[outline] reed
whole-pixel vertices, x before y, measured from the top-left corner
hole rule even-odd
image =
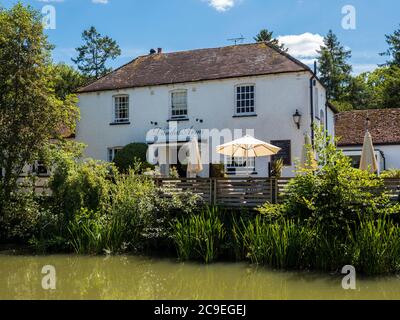
[[[351,238],[351,244],[350,249],[353,254],[353,263],[359,271],[369,275],[384,274],[399,272],[400,270],[400,231],[399,226],[385,216],[376,220],[368,219],[360,222],[360,226],[356,229],[355,233]]]
[[[246,253],[246,257],[250,259],[253,263],[266,265],[277,268],[293,268],[301,265],[301,260],[304,254],[304,245],[309,237],[308,230],[300,226],[293,221],[283,219],[273,222],[267,221],[261,216],[257,216],[253,221],[246,223],[242,220],[240,225],[236,224],[233,230],[237,244],[241,242]]]
[[[88,211],[87,209],[82,209],[77,215],[73,221],[69,224],[68,229],[70,237],[69,243],[77,254],[91,254],[114,253],[119,253],[124,248],[125,244],[126,233],[127,227],[123,220],[109,217],[102,215],[97,212]]]
[[[226,235],[225,227],[220,218],[220,211],[216,206],[202,210],[200,214],[181,219],[172,224],[172,237],[176,246],[179,259],[183,260],[194,259],[201,259],[206,263],[211,263],[217,258],[219,251],[220,245]]]

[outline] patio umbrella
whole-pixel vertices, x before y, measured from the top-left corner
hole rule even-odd
[[[367,130],[364,140],[363,148],[361,157],[360,168],[362,170],[368,171],[372,173],[374,173],[378,171],[378,167],[377,160],[375,154],[375,150],[373,144],[372,137],[369,131]]]
[[[199,145],[197,139],[193,139],[189,144],[189,156],[187,168],[187,176],[190,178],[196,178],[198,173],[199,174],[202,170],[203,172],[203,167],[201,158],[200,154]]]
[[[319,167],[315,158],[315,154],[314,150],[310,141],[310,138],[307,134],[305,137],[305,143],[302,150],[301,160],[300,164],[300,168],[315,170]]]
[[[277,154],[281,149],[281,148],[275,146],[260,140],[256,139],[250,135],[246,135],[245,137],[241,138],[225,144],[218,146],[215,150],[220,154],[226,155],[233,158],[238,157],[242,157],[246,159],[246,165],[250,157],[254,158],[257,157],[269,156]]]

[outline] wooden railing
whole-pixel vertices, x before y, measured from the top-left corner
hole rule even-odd
[[[276,179],[255,178],[251,179],[241,178],[231,178],[229,179],[215,179],[214,198],[214,204],[230,207],[252,207],[252,208],[263,205],[267,202],[273,203],[277,203],[277,196]]]
[[[190,179],[182,178],[174,179],[170,178],[164,179],[156,179],[158,185],[163,188],[165,197],[175,193],[190,192],[194,193],[202,197],[205,202],[212,205],[219,205],[229,207],[245,207],[254,208],[262,205],[268,202],[275,204],[283,201],[285,197],[285,188],[292,178],[281,178],[277,179],[273,178],[204,178]],[[400,179],[385,179],[385,189],[390,195],[393,201],[398,201],[400,196]]]
[[[268,202],[276,204],[282,202],[285,198],[285,189],[291,178],[242,178],[197,178],[193,179],[185,178],[155,178],[156,184],[162,188],[164,196],[168,197],[174,194],[189,192],[199,195],[205,202],[211,205],[219,205],[229,207],[245,207],[254,208],[262,205]],[[400,201],[400,178],[396,179],[384,179],[385,183],[385,189],[390,195],[393,201]],[[37,179],[36,192],[40,193],[44,192],[50,195],[51,193],[46,184],[46,179]],[[32,186],[25,186],[21,184],[22,188],[32,188]]]
[[[278,187],[276,179],[266,178],[203,178],[190,179],[186,178],[170,179],[172,178],[162,179],[156,179],[157,185],[161,187],[166,197],[175,194],[185,192],[190,192],[201,196],[204,201],[212,205],[218,205],[230,207],[249,207],[253,208],[261,205],[267,202],[273,203],[277,203],[278,199]]]
[[[392,200],[395,201],[400,201],[400,178],[385,178],[384,181],[386,190],[389,194],[390,195]]]

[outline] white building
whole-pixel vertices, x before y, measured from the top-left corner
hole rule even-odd
[[[338,144],[345,154],[352,158],[354,167],[359,167],[360,163],[364,137],[367,127],[371,133],[379,166],[379,172],[392,169],[400,169],[400,109],[372,109],[368,110],[359,110],[339,113],[336,117],[336,136],[340,139]]]
[[[156,128],[167,129],[175,121],[179,130],[192,129],[199,131],[208,129],[225,130],[243,130],[243,136],[247,129],[258,139],[277,145],[283,149],[280,155],[285,159],[284,176],[293,176],[295,159],[300,158],[305,134],[313,136],[312,122],[317,121],[323,124],[332,136],[334,133],[334,110],[327,103],[325,90],[310,68],[292,57],[269,44],[260,43],[254,44],[168,53],[162,53],[161,49],[146,56],[142,56],[78,91],[81,120],[77,127],[76,140],[87,144],[86,157],[111,161],[117,151],[126,145],[135,142],[154,143],[146,138],[149,131]],[[270,158],[256,158],[244,163],[244,159],[220,159],[226,163],[226,171],[232,174],[241,170],[244,166],[248,167],[255,177],[267,177],[270,173]],[[205,143],[210,153],[214,153],[214,147],[204,141],[200,141],[203,151]],[[207,178],[210,172],[208,163],[200,175]],[[301,115],[300,123],[296,124],[293,117],[296,113]],[[178,146],[186,142],[184,138],[177,141]],[[168,138],[162,144],[168,148]],[[163,173],[168,175],[168,164]],[[171,159],[177,156],[169,153]]]

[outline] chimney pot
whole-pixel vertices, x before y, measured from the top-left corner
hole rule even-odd
[[[163,48],[158,48],[157,50],[158,54],[161,54],[163,50],[161,49]]]

